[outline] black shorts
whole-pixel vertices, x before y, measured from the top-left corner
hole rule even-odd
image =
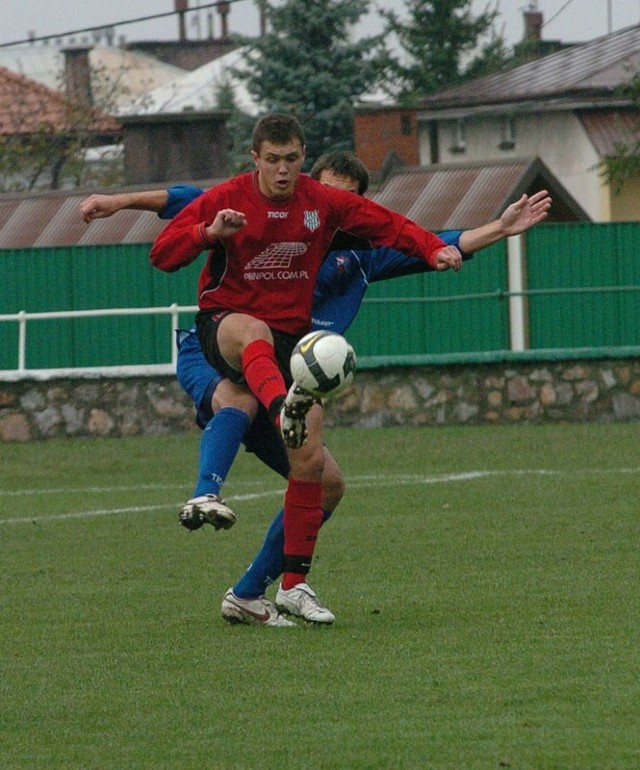
[[[290,467],[286,450],[280,434],[269,418],[265,408],[260,405],[257,415],[244,437],[243,442],[247,451],[255,454],[258,459],[284,478],[288,478]]]
[[[236,384],[246,384],[241,371],[230,365],[220,352],[217,340],[217,333],[219,325],[224,318],[235,311],[222,308],[218,308],[199,312],[196,318],[196,328],[203,352],[210,364],[226,377]],[[277,364],[284,377],[287,388],[291,386],[293,379],[290,372],[290,361],[292,350],[300,337],[271,329],[271,333],[274,340],[274,347]]]

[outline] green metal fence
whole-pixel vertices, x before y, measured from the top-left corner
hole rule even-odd
[[[616,224],[552,224],[540,226],[526,235],[525,308],[530,350],[519,355],[529,358],[555,351],[558,356],[577,351],[640,352],[640,223]],[[356,320],[347,335],[356,348],[361,366],[452,361],[481,361],[510,356],[507,248],[503,242],[477,254],[459,273],[432,273],[373,284]],[[170,275],[154,269],[148,261],[148,245],[6,250],[0,252],[0,314],[103,308],[138,308],[196,304],[196,286],[202,258],[189,267]],[[168,315],[30,320],[26,352],[27,369],[140,365],[170,362],[172,341]],[[4,321],[0,326],[0,371],[17,368],[18,324]],[[180,325],[191,325],[192,314],[183,314]]]
[[[582,224],[550,225],[532,230],[527,236],[530,344],[531,349],[640,346],[640,223],[626,223],[599,225]]]

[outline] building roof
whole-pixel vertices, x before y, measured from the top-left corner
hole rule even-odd
[[[0,135],[29,135],[45,130],[51,130],[57,133],[73,132],[74,128],[78,126],[79,117],[73,114],[73,107],[62,95],[22,75],[17,74],[0,66]],[[92,119],[90,130],[101,133],[113,134],[119,132],[119,126],[111,117],[92,109]],[[83,127],[86,122],[82,117]]]
[[[89,52],[89,62],[91,70],[92,89],[96,104],[108,104],[119,110],[150,91],[174,80],[186,71],[180,68],[166,63],[146,54],[112,46],[94,45]],[[46,86],[55,91],[62,90],[65,64],[63,48],[33,44],[0,49],[0,65],[17,74],[21,74]]]
[[[598,155],[603,158],[610,158],[616,156],[621,146],[634,147],[640,137],[640,115],[636,112],[616,110],[617,111],[596,111],[580,113],[579,117]]]
[[[373,197],[379,203],[403,214],[425,228],[432,230],[456,229],[477,227],[498,217],[507,205],[525,193],[531,194],[541,189],[548,189],[554,201],[547,221],[589,221],[589,217],[558,180],[538,158],[488,163],[482,162],[463,165],[438,165],[405,169],[399,169]]]
[[[560,95],[587,96],[601,94],[614,94],[615,89],[640,68],[640,24],[601,37],[581,45],[576,45],[558,52],[532,61],[509,70],[473,80],[456,87],[445,90],[425,99],[423,103],[426,108],[442,108],[463,103],[469,105],[515,101],[525,99],[546,99]]]
[[[523,194],[547,188],[554,200],[549,221],[588,221],[588,217],[566,190],[539,160],[526,160],[463,166],[437,166],[426,168],[403,168],[393,174],[381,190],[371,195],[374,200],[413,219],[423,227],[434,230],[474,227],[496,218],[508,204]],[[79,205],[88,194],[57,191],[31,195],[19,194],[0,195],[0,249],[140,243],[151,243],[166,223],[153,214],[139,211],[122,211],[111,217],[84,224],[79,215]],[[210,180],[194,184],[206,188],[223,180]],[[146,186],[126,189],[150,189]],[[119,192],[113,189],[105,192]]]
[[[235,76],[232,70],[242,67],[250,49],[244,47],[236,49],[213,60],[190,72],[182,72],[172,80],[154,89],[150,89],[142,96],[128,105],[123,114],[145,115],[163,113],[177,113],[187,111],[208,111],[219,108],[218,97],[220,88],[228,84],[232,86],[234,99],[237,107],[251,115],[257,115],[259,110],[258,106],[250,94],[244,82]]]

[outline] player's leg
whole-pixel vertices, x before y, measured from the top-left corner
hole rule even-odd
[[[282,581],[274,601],[281,612],[299,617],[313,623],[330,624],[336,619],[333,613],[321,604],[316,595],[307,582],[307,576],[310,570],[318,534],[323,520],[322,501],[322,475],[324,468],[324,451],[322,443],[322,407],[316,403],[308,412],[307,419],[309,434],[307,443],[299,449],[289,451],[291,472],[285,498],[283,521],[285,537]]]
[[[281,509],[271,523],[262,546],[241,578],[233,587],[233,593],[237,596],[245,599],[249,599],[264,595],[269,585],[279,578],[283,571],[284,543],[284,513]],[[325,464],[322,480],[323,490],[322,509],[323,513],[322,524],[328,520],[339,503],[344,493],[344,480],[337,464],[326,448],[324,448]]]
[[[305,416],[315,400],[300,391],[292,384],[288,391],[283,372],[288,376],[290,354],[296,339],[288,335],[273,333],[264,322],[246,314],[221,311],[199,318],[198,333],[206,358],[233,381],[239,382],[243,379],[262,405],[266,408],[273,423],[280,429],[287,444],[293,448],[299,447],[306,438]],[[277,345],[273,335],[277,335]]]
[[[232,383],[211,366],[204,356],[197,335],[192,331],[180,332],[178,338],[177,378],[181,385],[194,402],[197,410],[196,421],[204,430],[200,441],[198,481],[192,497],[180,510],[179,522],[189,530],[197,529],[207,522],[217,529],[231,527],[236,519],[234,512],[220,499],[220,490],[257,408],[256,400],[246,389]]]

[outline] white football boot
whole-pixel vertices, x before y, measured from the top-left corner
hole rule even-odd
[[[230,588],[224,596],[221,609],[222,616],[229,624],[240,624],[259,625],[271,627],[297,627],[295,623],[282,616],[271,601],[264,596],[253,599],[243,599],[235,595]]]
[[[220,497],[214,494],[209,494],[190,499],[179,511],[179,523],[189,530],[198,529],[206,523],[211,524],[216,530],[223,529],[228,529],[233,526],[236,521],[236,515],[224,502]]]
[[[329,609],[321,605],[316,594],[307,583],[299,583],[291,589],[285,590],[280,586],[276,595],[275,602],[277,609],[284,614],[300,617],[310,623],[330,625],[334,622],[335,616]]]
[[[307,413],[314,403],[320,403],[317,399],[301,389],[294,383],[289,390],[280,411],[280,430],[285,444],[290,448],[296,449],[301,447],[306,441],[308,434],[305,419]]]

